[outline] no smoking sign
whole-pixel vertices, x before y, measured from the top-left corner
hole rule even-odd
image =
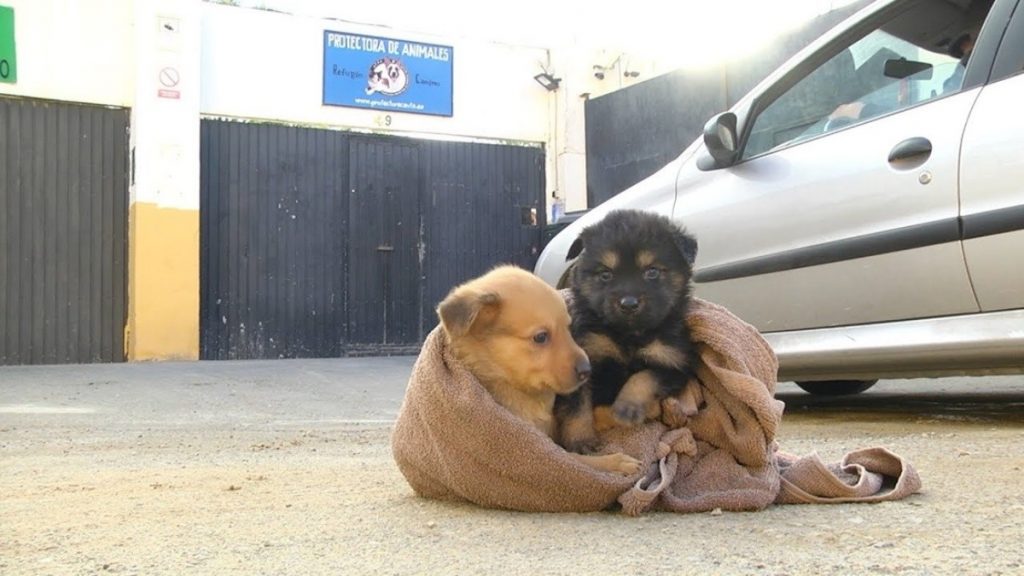
[[[180,90],[177,88],[180,81],[180,74],[176,67],[167,66],[161,69],[158,76],[160,87],[158,90],[158,96],[162,98],[176,99],[180,99]]]

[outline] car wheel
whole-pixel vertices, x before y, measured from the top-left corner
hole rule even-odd
[[[836,396],[857,394],[867,390],[877,383],[877,380],[835,380],[832,381],[796,382],[797,386],[809,393],[813,395],[830,396]]]

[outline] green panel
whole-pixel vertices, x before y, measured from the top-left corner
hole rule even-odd
[[[14,9],[10,7],[0,6],[0,82],[9,83],[15,83],[17,79],[17,72],[15,42]]]

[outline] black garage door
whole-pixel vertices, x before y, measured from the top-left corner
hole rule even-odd
[[[128,135],[129,115],[128,110],[25,99],[0,98],[0,364],[43,364],[123,361],[126,312],[126,247],[128,184]]]
[[[434,307],[451,286],[483,272],[497,263],[513,263],[532,268],[539,249],[544,218],[544,156],[541,148],[464,142],[419,141],[405,138],[356,135],[338,131],[206,119],[202,121],[201,201],[201,357],[208,359],[311,357],[412,352],[436,323]]]

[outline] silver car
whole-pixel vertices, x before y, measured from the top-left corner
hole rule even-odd
[[[704,136],[663,169],[581,217],[552,240],[541,255],[535,271],[553,285],[563,285],[570,262],[566,258],[581,229],[615,208],[638,208],[672,216],[698,237],[700,245],[695,275],[697,296],[722,304],[765,333],[780,359],[780,379],[797,381],[807,391],[826,394],[859,392],[879,378],[1024,372],[1024,0],[888,0],[869,5],[792,58],[734,106],[706,123]]]

